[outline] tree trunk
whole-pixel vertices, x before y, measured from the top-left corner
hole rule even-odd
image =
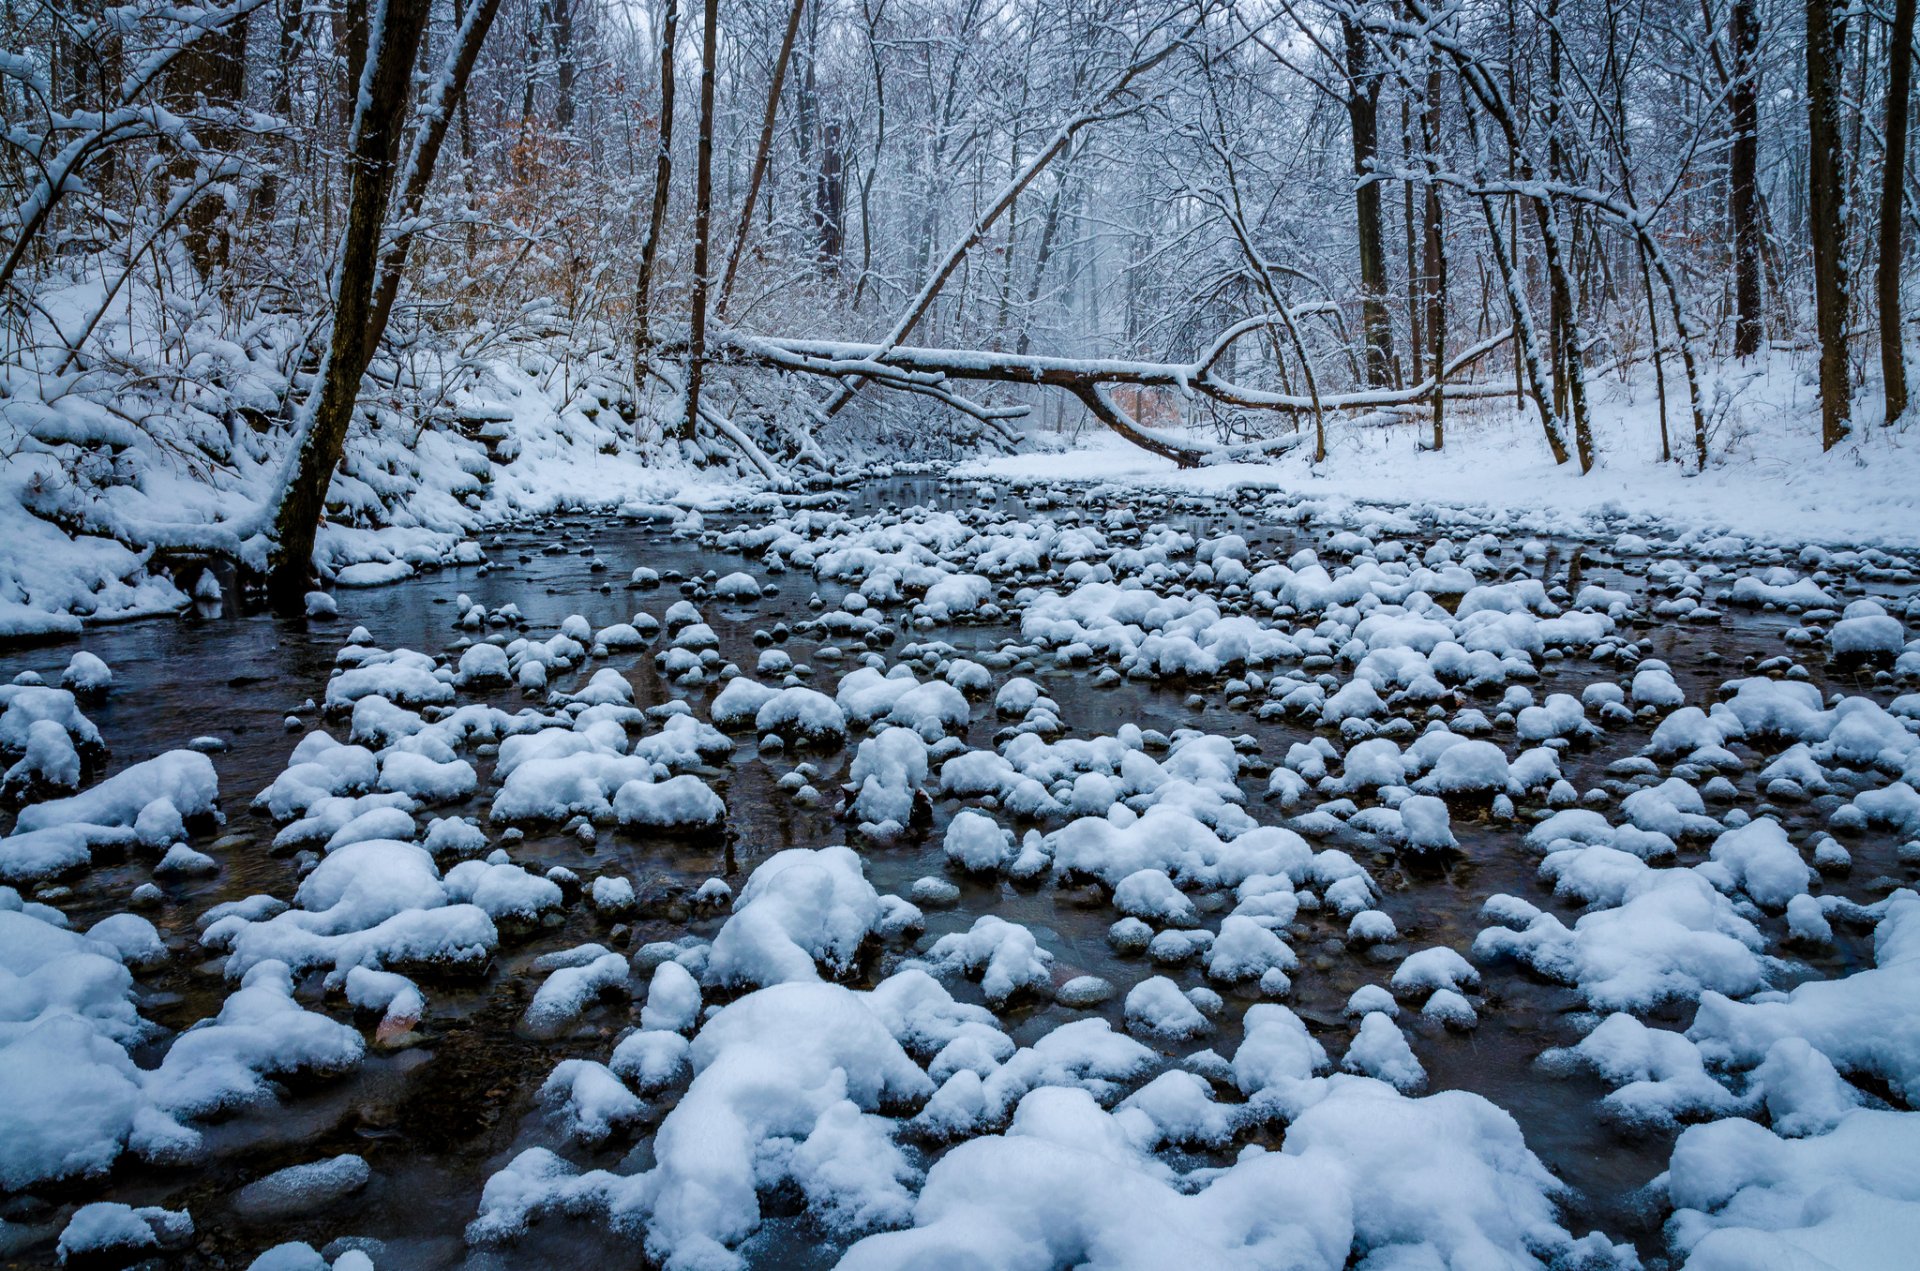
[[[1643,242],[1639,247],[1640,267],[1648,313],[1651,356],[1655,373],[1659,430],[1661,442],[1661,461],[1666,462],[1672,460],[1672,453],[1660,329],[1655,291],[1646,248]],[[1699,460],[1704,467],[1704,452]]]
[[[528,49],[523,75],[521,110],[519,125],[520,141],[527,142],[533,127],[533,114],[537,87],[540,80],[547,41],[547,31],[549,20],[549,0],[537,0],[529,6],[527,39]],[[523,153],[515,158],[520,179],[526,180],[526,157]]]
[[[1879,227],[1877,291],[1886,424],[1893,425],[1906,410],[1908,398],[1901,313],[1900,276],[1903,259],[1902,221],[1916,0],[1896,0],[1894,22],[1889,48],[1890,64],[1886,108],[1885,149]]]
[[[1806,52],[1810,150],[1809,173],[1809,213],[1814,272],[1823,447],[1830,450],[1850,433],[1850,393],[1846,360],[1846,313],[1848,288],[1845,257],[1844,156],[1842,148],[1839,50],[1844,47],[1844,23],[1837,19],[1830,0],[1806,0]]]
[[[822,129],[822,145],[814,211],[818,239],[817,262],[824,273],[837,276],[844,249],[844,196],[843,159],[840,124],[830,122]]]
[[[356,102],[367,59],[367,0],[342,0],[332,16],[335,54],[340,59],[339,102],[339,118],[343,133],[350,130],[356,116]]]
[[[1447,321],[1448,281],[1443,230],[1443,214],[1439,182],[1431,178],[1437,174],[1439,145],[1437,114],[1441,97],[1440,71],[1434,66],[1428,72],[1425,97],[1421,114],[1421,135],[1429,178],[1425,189],[1423,290],[1425,298],[1424,328],[1434,380],[1432,446],[1437,451],[1444,446],[1445,374],[1445,340]]]
[[[716,315],[721,318],[725,316],[742,253],[750,232],[752,218],[770,158],[780,98],[806,0],[793,0],[783,38],[772,69],[761,129],[735,238],[728,259],[715,309]]]
[[[1764,337],[1761,284],[1762,246],[1757,200],[1759,34],[1757,0],[1733,0],[1730,36],[1733,49],[1733,80],[1729,88],[1732,139],[1730,158],[1729,210],[1734,250],[1736,320],[1734,354],[1744,359],[1758,353]]]
[[[667,0],[660,40],[660,106],[655,181],[648,225],[641,246],[636,286],[633,356],[636,403],[646,383],[645,364],[651,347],[650,308],[652,281],[670,193],[672,136],[675,98],[674,58],[677,35],[679,0]]]
[[[1367,35],[1360,24],[1343,15],[1347,81],[1346,105],[1349,118],[1354,177],[1358,251],[1366,354],[1366,378],[1369,386],[1380,387],[1391,384],[1393,353],[1380,188],[1373,174],[1377,156],[1377,114],[1380,83],[1378,73],[1371,68]]]
[[[167,70],[164,99],[169,111],[189,117],[203,106],[211,112],[226,113],[238,107],[244,98],[248,23],[243,18],[210,30],[188,45]],[[225,206],[211,188],[201,190],[185,214],[185,247],[203,280],[226,262],[225,236],[214,231]],[[235,147],[240,135],[226,123],[196,122],[194,134],[215,163]],[[169,162],[175,184],[186,185],[194,181],[200,160],[192,153],[179,152]]]
[[[715,81],[717,49],[718,0],[704,0],[702,64],[697,153],[693,277],[689,328],[690,336],[685,412],[680,424],[680,438],[689,442],[695,435],[706,357],[706,327],[711,219]]]
[[[553,28],[552,40],[556,64],[555,124],[563,134],[572,128],[576,111],[574,86],[576,75],[576,61],[573,45],[574,23],[570,0],[553,0],[551,13]]]
[[[304,0],[282,0],[276,51],[269,96],[273,113],[281,119],[289,119],[292,114],[294,65],[302,39],[302,28],[306,14]],[[291,147],[278,148],[279,161],[268,167],[255,192],[255,206],[266,220],[270,221],[277,207],[285,160],[291,156]]]
[[[365,50],[371,64],[352,130],[356,142],[347,162],[350,180],[349,206],[332,281],[334,317],[330,342],[303,410],[306,420],[284,479],[274,519],[270,589],[278,602],[297,601],[310,581],[313,549],[331,479],[342,455],[361,380],[382,334],[371,322],[387,205],[395,179],[401,134],[412,93],[412,72],[432,0],[387,0],[377,46]]]
[[[415,229],[454,112],[460,108],[468,82],[502,0],[471,0],[461,16],[453,44],[445,55],[441,73],[428,86],[413,144],[401,174],[402,184],[394,204],[393,218],[401,227],[391,237],[383,253],[370,322],[375,332],[384,332],[397,296]]]
[[[1032,318],[1041,293],[1055,243],[1067,186],[1068,168],[1063,169],[1043,220],[1042,233],[1037,246],[1016,342],[1016,352],[1024,354],[1030,351]]]
[[[1423,272],[1417,238],[1419,231],[1416,226],[1414,180],[1402,179],[1402,227],[1403,231],[1409,340],[1409,383],[1420,383],[1424,378],[1423,362],[1425,347],[1422,302]],[[1410,91],[1402,90],[1400,106],[1401,153],[1403,164],[1411,168],[1414,143]]]
[[[1559,8],[1558,0],[1547,0],[1548,73],[1546,114],[1548,180],[1558,182],[1564,177],[1565,161],[1561,132],[1563,47],[1556,24]],[[1557,280],[1550,279],[1548,337],[1552,361],[1555,408],[1564,418],[1568,412],[1572,372],[1568,358],[1572,343],[1570,323],[1573,298],[1571,288],[1558,285]]]

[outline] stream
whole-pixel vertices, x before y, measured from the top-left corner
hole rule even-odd
[[[727,913],[694,906],[689,894],[709,877],[739,887],[757,864],[779,849],[852,842],[879,892],[904,895],[925,876],[949,876],[961,889],[957,905],[927,909],[922,947],[988,913],[1026,925],[1054,958],[1054,982],[1100,975],[1119,991],[1092,1009],[1024,998],[998,1015],[1017,1044],[1093,1012],[1124,1028],[1121,1003],[1131,985],[1161,971],[1193,984],[1199,976],[1114,951],[1106,936],[1115,914],[1100,888],[949,873],[941,833],[963,801],[933,793],[933,821],[895,844],[863,844],[843,816],[841,787],[857,741],[827,752],[758,748],[750,732],[705,778],[728,808],[724,831],[697,836],[603,828],[591,844],[557,825],[527,826],[510,853],[529,869],[624,874],[639,895],[638,915],[611,925],[573,894],[554,925],[506,939],[486,976],[428,981],[425,1018],[398,1046],[371,1047],[357,1073],[290,1089],[279,1107],[247,1111],[206,1127],[206,1157],[188,1168],[121,1162],[109,1179],[45,1187],[0,1201],[0,1217],[39,1234],[0,1260],[10,1267],[53,1264],[53,1241],[70,1206],[99,1198],[192,1211],[197,1234],[176,1265],[236,1268],[277,1242],[303,1239],[327,1254],[365,1247],[382,1270],[636,1262],[640,1246],[589,1220],[547,1219],[517,1244],[471,1249],[463,1235],[487,1178],[525,1148],[544,1145],[585,1166],[630,1173],[651,1162],[647,1135],[588,1151],[567,1142],[535,1099],[540,1083],[562,1058],[603,1055],[639,1019],[639,1003],[603,999],[572,1032],[548,1041],[528,1036],[518,1023],[540,979],[529,967],[541,955],[596,941],[631,953],[650,941],[715,935]],[[750,670],[762,647],[778,642],[824,692],[855,665],[844,641],[794,629],[845,590],[800,568],[778,574],[656,522],[570,512],[505,525],[478,537],[491,563],[420,575],[386,587],[338,592],[338,619],[285,619],[227,593],[177,617],[91,630],[74,641],[0,650],[0,684],[34,670],[51,682],[76,647],[98,654],[114,671],[111,692],[83,707],[111,748],[108,771],[211,737],[225,823],[192,843],[220,864],[215,875],[162,880],[163,902],[146,912],[173,951],[165,965],[139,976],[142,1014],[172,1031],[215,1013],[230,990],[219,958],[198,947],[194,920],[213,905],[261,893],[289,898],[299,878],[295,857],[271,851],[276,825],[248,802],[277,777],[302,733],[331,723],[315,708],[349,630],[364,625],[377,646],[446,655],[462,637],[456,598],[519,606],[524,634],[544,637],[575,613],[597,630],[681,599],[681,581],[745,569],[774,589],[756,601],[697,600],[725,661]],[[1642,1190],[1666,1168],[1673,1133],[1625,1130],[1598,1113],[1608,1085],[1592,1075],[1543,1072],[1540,1053],[1578,1042],[1595,1020],[1576,991],[1506,965],[1485,969],[1477,1029],[1450,1030],[1410,1012],[1400,1020],[1434,1090],[1471,1090],[1513,1115],[1534,1152],[1566,1186],[1561,1220],[1577,1235],[1597,1228],[1659,1260],[1664,1207]],[[1355,949],[1335,913],[1302,912],[1288,939],[1301,961],[1288,1004],[1337,1055],[1350,1031],[1344,1003],[1419,947],[1470,947],[1489,895],[1510,892],[1572,922],[1582,905],[1555,897],[1522,841],[1535,800],[1512,822],[1457,804],[1451,821],[1462,850],[1437,861],[1406,856],[1343,829],[1314,842],[1347,850],[1373,875],[1398,938]],[[1167,734],[1187,727],[1240,740],[1245,808],[1262,824],[1279,824],[1315,803],[1284,811],[1266,800],[1267,774],[1294,743],[1334,733],[1305,718],[1257,718],[1259,699],[1231,698],[1220,682],[1130,679],[1096,685],[1100,664],[1067,667],[1024,651],[1015,620],[969,621],[916,628],[888,609],[893,638],[874,646],[892,666],[909,646],[945,640],[963,657],[1017,649],[994,683],[1029,674],[1057,703],[1069,737],[1107,737],[1128,723]],[[1257,561],[1325,545],[1329,528],[1259,520],[1251,497],[1182,499],[1073,487],[1046,490],[915,477],[869,481],[826,493],[853,515],[923,505],[1094,523],[1128,499],[1140,518],[1202,537],[1239,532]],[[1705,705],[1721,682],[1782,654],[1801,662],[1818,688],[1890,702],[1900,687],[1873,667],[1831,665],[1819,650],[1788,643],[1798,615],[1723,604],[1717,623],[1633,619],[1628,634],[1671,668],[1688,701]],[[272,1170],[348,1151],[366,1158],[374,1179],[359,1195],[313,1212],[267,1221],[236,1211],[230,1193]],[[1535,560],[1510,543],[1500,561],[1550,585],[1594,584],[1627,592],[1649,613],[1647,561],[1618,558],[1597,544],[1547,539]],[[754,1266],[830,1266],[846,1244],[823,1235],[795,1199],[763,1197],[766,1220],[741,1250]],[[151,861],[130,853],[39,893],[80,928],[128,908],[131,891],[152,878]],[[1823,878],[1822,893],[1870,902],[1917,878],[1890,831],[1850,832],[1851,872]],[[626,676],[642,709],[684,697],[703,721],[720,681],[679,688],[653,668],[663,637],[646,648],[617,650],[555,680],[566,689],[606,666]],[[1642,750],[1657,720],[1638,718],[1564,752],[1561,773],[1579,789],[1632,789],[1608,764]],[[1756,788],[1757,763],[1733,775],[1742,808],[1775,814],[1797,843],[1826,828],[1833,797],[1775,804]],[[1781,987],[1872,965],[1871,933],[1842,927],[1829,950],[1802,952]],[[1228,1008],[1212,1037],[1158,1047],[1173,1056],[1208,1047],[1230,1055],[1255,985],[1218,986]],[[1544,660],[1533,693],[1570,692],[1620,673],[1576,655]],[[1848,595],[1905,596],[1912,582],[1898,570],[1847,578]],[[432,813],[486,819],[492,760],[474,757],[480,792]],[[963,741],[990,751],[1007,722],[977,699]],[[824,798],[809,808],[777,786],[803,760]],[[709,533],[759,523],[764,511],[709,511]],[[1231,1163],[1232,1149],[1163,1153],[1179,1167]],[[345,1003],[321,996],[316,973],[302,983],[301,1002],[347,1019]],[[470,699],[518,711],[527,699],[503,684]],[[856,987],[884,976],[890,954],[863,961]],[[998,603],[1048,580],[1007,577]],[[1691,1008],[1667,1007],[1650,1021],[1684,1028]],[[661,571],[657,590],[627,581],[637,565]],[[133,1052],[145,1064],[164,1053],[171,1031]],[[953,981],[955,997],[980,1002],[978,983]],[[1417,553],[1439,534],[1393,536]],[[1217,897],[1203,897],[1201,921],[1219,917]],[[1785,928],[1772,914],[1758,920],[1772,940]],[[1752,565],[1716,560],[1729,577]]]

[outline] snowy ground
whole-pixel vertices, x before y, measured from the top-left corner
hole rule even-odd
[[[1596,381],[1596,440],[1601,462],[1584,477],[1573,463],[1555,466],[1532,414],[1515,414],[1509,400],[1454,406],[1445,450],[1427,451],[1424,424],[1330,429],[1328,461],[1315,466],[1301,449],[1264,464],[1228,464],[1185,472],[1095,426],[1081,432],[1069,450],[995,458],[962,466],[962,474],[999,478],[1110,481],[1188,491],[1272,488],[1375,506],[1448,508],[1481,513],[1527,509],[1536,528],[1579,533],[1603,524],[1649,517],[1681,530],[1722,530],[1767,544],[1920,546],[1920,446],[1911,427],[1882,428],[1864,395],[1854,438],[1829,454],[1820,450],[1815,391],[1798,362],[1782,355],[1744,374],[1728,373],[1711,430],[1711,458],[1704,474],[1683,463],[1660,463],[1657,413],[1650,376]],[[1691,426],[1682,388],[1669,383],[1669,427],[1676,454],[1691,455]]]
[[[100,371],[0,370],[0,639],[71,633],[90,625],[182,610],[201,584],[199,564],[153,559],[188,533],[235,526],[230,549],[242,553],[285,469],[287,395],[310,377],[295,370],[306,333],[296,321],[262,318],[236,331],[207,317],[163,339],[146,315],[130,322],[124,296],[96,334]],[[571,357],[560,342],[486,340],[476,334],[461,359],[376,364],[340,470],[332,482],[315,555],[323,582],[366,586],[481,557],[473,534],[512,516],[563,508],[696,504],[739,487],[723,467],[697,470],[666,457],[621,414],[626,391],[604,361]],[[97,283],[43,296],[42,310],[70,328],[92,313]],[[147,366],[155,388],[126,388],[124,366]],[[179,375],[181,359],[190,360],[193,376]]]

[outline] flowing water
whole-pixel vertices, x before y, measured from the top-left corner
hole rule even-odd
[[[470,982],[429,981],[425,1021],[403,1048],[372,1049],[357,1075],[290,1092],[280,1107],[239,1115],[209,1130],[205,1161],[179,1170],[123,1163],[109,1182],[48,1189],[0,1202],[0,1217],[45,1228],[46,1237],[5,1264],[47,1265],[67,1204],[101,1198],[190,1209],[198,1230],[189,1265],[238,1266],[279,1240],[376,1242],[382,1269],[638,1261],[639,1247],[584,1222],[548,1221],[517,1246],[470,1252],[462,1237],[486,1177],[526,1147],[544,1144],[588,1165],[631,1171],[650,1162],[647,1140],[588,1154],[564,1143],[534,1101],[540,1083],[562,1057],[603,1058],[639,1008],[603,1002],[572,1036],[534,1041],[516,1027],[538,978],[527,969],[537,955],[593,941],[625,945],[716,931],[723,917],[690,912],[687,891],[712,875],[737,885],[771,851],[848,841],[837,786],[853,747],[824,754],[757,751],[749,736],[708,779],[729,809],[725,834],[692,838],[603,831],[592,846],[550,827],[513,846],[519,864],[627,875],[641,898],[641,914],[616,933],[579,902],[567,906],[563,925],[505,942],[490,975]],[[100,629],[63,644],[0,651],[0,683],[29,668],[52,678],[76,646],[98,653],[115,672],[110,695],[85,707],[111,748],[111,771],[202,737],[216,737],[225,826],[194,841],[221,864],[217,876],[164,883],[165,904],[149,914],[176,952],[165,969],[141,976],[145,1015],[172,1030],[215,1012],[229,987],[194,941],[194,919],[214,903],[265,892],[287,898],[298,880],[293,859],[269,851],[276,827],[247,803],[281,771],[299,732],[323,722],[314,708],[348,630],[363,624],[379,646],[441,653],[458,639],[456,596],[519,606],[529,634],[542,637],[577,612],[597,629],[678,600],[672,577],[747,569],[779,589],[756,603],[699,602],[727,660],[748,667],[775,624],[805,622],[814,593],[831,605],[842,589],[673,537],[664,524],[572,513],[507,527],[481,538],[493,566],[456,568],[341,596],[341,619],[284,620],[243,602],[202,602],[182,617]],[[1599,1117],[1597,1078],[1546,1075],[1534,1062],[1544,1049],[1577,1041],[1590,1019],[1575,992],[1503,967],[1487,974],[1479,1029],[1452,1033],[1417,1016],[1401,1018],[1433,1088],[1477,1091],[1514,1115],[1534,1152],[1568,1185],[1568,1227],[1598,1227],[1657,1256],[1662,1213],[1640,1191],[1665,1166],[1671,1135],[1625,1133]],[[1481,927],[1480,903],[1498,891],[1518,894],[1570,921],[1577,908],[1553,899],[1515,827],[1456,806],[1453,821],[1464,851],[1450,861],[1415,868],[1361,840],[1343,843],[1375,876],[1401,937],[1361,952],[1345,944],[1343,920],[1306,912],[1291,943],[1302,959],[1290,1004],[1337,1056],[1350,1029],[1341,1009],[1355,987],[1383,982],[1406,952],[1438,943],[1464,950]],[[1261,722],[1212,684],[1092,683],[1093,670],[1048,666],[1031,673],[1058,703],[1070,737],[1109,735],[1124,723],[1251,737],[1258,757],[1242,780],[1255,819],[1277,823],[1287,814],[1261,801],[1266,769],[1313,731],[1304,721]],[[1092,972],[1121,990],[1102,1011],[1118,1028],[1125,989],[1161,969],[1107,945],[1113,911],[1098,891],[965,879],[957,907],[928,911],[927,942],[989,911],[1029,926],[1056,959],[1056,982]],[[1633,633],[1699,704],[1745,664],[1786,652],[1787,615],[1729,609],[1722,623],[1644,623]],[[375,1180],[360,1196],[304,1217],[256,1226],[231,1207],[232,1189],[281,1167],[347,1151],[367,1158]],[[1172,509],[1143,498],[1138,515],[1202,533],[1242,532],[1256,555],[1282,559],[1318,538],[1299,526],[1256,523],[1230,505]],[[915,878],[945,873],[939,831],[960,804],[937,798],[932,832],[861,852],[876,888],[906,894]],[[763,1266],[829,1265],[838,1251],[777,1195],[747,1253]],[[102,862],[52,899],[81,927],[126,908],[150,861]],[[1854,870],[1824,889],[1870,901],[1915,872],[1898,864],[1889,834],[1851,837]],[[979,503],[978,489],[921,478],[858,485],[844,496],[854,510]],[[1570,576],[1645,595],[1645,577],[1593,550],[1558,543],[1529,569],[1552,583]],[[1581,790],[1611,782],[1605,764],[1644,745],[1652,725],[1636,721],[1563,759],[1563,771]],[[888,656],[912,640],[948,640],[965,655],[1018,641],[1009,623],[902,631]],[[643,708],[679,696],[642,648],[589,663],[625,672]],[[1535,692],[1570,691],[1618,672],[1574,659],[1546,662]],[[1081,1013],[1050,1004],[1015,1008],[1002,1018],[1021,1044]],[[1803,974],[1841,975],[1871,958],[1861,933],[1842,932],[1835,948]],[[822,805],[804,808],[773,785],[803,759],[818,765]],[[818,660],[819,639],[794,634],[785,645],[826,691],[852,664]],[[1891,695],[1869,671],[1839,672],[1806,659],[1822,690]],[[1229,1021],[1206,1044],[1230,1055],[1251,989],[1225,989]],[[1054,518],[1097,520],[1112,504],[1056,490]],[[1823,803],[1775,807],[1794,834],[1824,824]],[[977,705],[966,743],[992,748],[1000,721]],[[437,813],[485,816],[490,760],[480,760],[480,795]],[[661,590],[636,590],[625,581],[638,564],[669,576]],[[1743,808],[1761,810],[1751,771],[1740,775]],[[710,529],[752,522],[752,514],[710,514]],[[1020,512],[1020,493],[1002,490],[989,501]],[[504,687],[491,700],[517,711],[525,700]],[[717,684],[691,690],[701,718]],[[957,997],[979,1001],[977,984],[953,984]],[[153,1063],[166,1039],[136,1057]],[[317,975],[301,995],[318,1000]]]

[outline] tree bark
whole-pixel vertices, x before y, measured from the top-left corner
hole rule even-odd
[[[1912,46],[1916,15],[1916,0],[1897,0],[1889,48],[1890,65],[1886,107],[1885,150],[1879,226],[1877,291],[1886,424],[1893,425],[1904,413],[1908,404],[1900,289],[1906,156],[1912,71]]]
[[[705,366],[709,259],[711,232],[712,170],[717,49],[718,0],[704,0],[702,63],[697,152],[693,276],[689,329],[690,335],[685,410],[678,433],[684,442],[695,436]]]
[[[655,180],[648,225],[641,246],[636,285],[633,356],[636,402],[646,383],[645,366],[651,347],[650,312],[652,282],[670,194],[673,119],[675,104],[674,56],[677,37],[679,0],[667,0],[660,40],[660,105]]]
[[[552,0],[553,45],[556,63],[555,124],[563,134],[573,127],[576,113],[575,86],[577,67],[574,45],[574,19],[570,0]]]
[[[357,115],[357,100],[368,54],[368,0],[342,0],[333,17],[336,56],[343,58],[339,88],[340,120],[343,129],[350,131]]]
[[[400,174],[401,185],[394,208],[394,220],[401,226],[390,238],[381,259],[380,273],[374,298],[371,323],[375,332],[384,332],[398,294],[414,232],[414,224],[423,205],[453,115],[461,105],[469,80],[502,0],[471,0],[461,19],[453,44],[446,54],[441,73],[429,86],[408,158]]]
[[[166,73],[165,103],[176,114],[190,116],[204,105],[210,112],[223,113],[236,109],[244,98],[248,24],[244,18],[224,24],[193,41],[173,62]],[[225,206],[214,195],[219,187],[211,186],[202,190],[185,214],[185,247],[203,280],[226,263],[226,236],[216,233],[216,224]],[[240,135],[225,122],[197,121],[193,134],[215,161],[235,147]],[[192,183],[200,160],[192,153],[177,152],[168,166],[177,184]]]
[[[1847,289],[1845,249],[1845,172],[1841,125],[1840,51],[1844,46],[1844,22],[1837,19],[1830,0],[1806,0],[1806,54],[1810,151],[1809,174],[1810,225],[1814,272],[1823,447],[1830,450],[1850,433],[1850,393],[1846,361],[1846,323]]]
[[[715,309],[716,317],[724,320],[742,253],[750,232],[752,218],[770,158],[779,102],[806,0],[793,0],[784,34],[772,70],[762,124],[736,234],[728,259]]]
[[[1728,88],[1731,131],[1729,206],[1734,255],[1736,320],[1734,354],[1742,359],[1757,354],[1764,338],[1761,284],[1762,246],[1757,195],[1759,38],[1757,0],[1733,0],[1730,33],[1733,55],[1732,82]]]
[[[1390,385],[1394,360],[1379,182],[1374,176],[1378,147],[1377,117],[1381,78],[1371,65],[1367,33],[1359,23],[1343,15],[1347,84],[1346,106],[1349,119],[1355,188],[1356,224],[1366,356],[1366,380],[1371,387]]]
[[[841,130],[839,123],[828,123],[823,128],[814,212],[818,243],[816,257],[818,265],[829,276],[838,274],[844,247],[844,187]]]
[[[1224,446],[1156,433],[1128,419],[1109,394],[1114,385],[1194,394],[1238,408],[1288,414],[1335,409],[1367,414],[1412,411],[1432,390],[1426,383],[1403,389],[1370,389],[1326,397],[1306,397],[1247,388],[1216,376],[1214,368],[1237,338],[1290,319],[1284,311],[1245,319],[1216,338],[1206,353],[1189,363],[1057,358],[974,350],[888,346],[745,335],[725,330],[715,337],[720,354],[780,371],[842,379],[860,377],[889,389],[924,394],[983,420],[1026,414],[1025,408],[993,410],[957,398],[946,381],[1002,383],[1059,388],[1076,396],[1101,422],[1135,444],[1187,467],[1214,460],[1274,453],[1303,445],[1309,435],[1303,432],[1243,446]],[[1442,372],[1452,376],[1505,342],[1512,333],[1506,331],[1461,352]],[[1463,395],[1481,397],[1504,395],[1504,388],[1485,384],[1461,389]]]
[[[332,281],[334,319],[329,344],[302,413],[307,416],[285,476],[273,522],[270,590],[279,603],[297,601],[311,578],[312,554],[330,483],[342,455],[361,380],[382,334],[371,323],[387,204],[394,184],[402,131],[412,92],[412,72],[432,0],[387,0],[377,44],[365,50],[370,66],[352,128],[355,143],[347,162],[350,178],[349,206]]]
[[[1422,296],[1424,271],[1418,241],[1419,230],[1416,226],[1414,180],[1402,179],[1402,206],[1401,211],[1404,249],[1409,346],[1408,362],[1411,382],[1417,382],[1424,378],[1423,363],[1425,348]],[[1404,164],[1411,168],[1414,143],[1410,85],[1401,92],[1400,111],[1401,156]]]
[[[1421,137],[1429,179],[1426,185],[1424,205],[1424,250],[1423,287],[1425,303],[1424,329],[1434,374],[1432,444],[1435,451],[1444,447],[1445,371],[1448,283],[1440,184],[1432,178],[1437,174],[1440,143],[1437,117],[1441,98],[1441,78],[1438,66],[1430,66],[1421,113]]]

